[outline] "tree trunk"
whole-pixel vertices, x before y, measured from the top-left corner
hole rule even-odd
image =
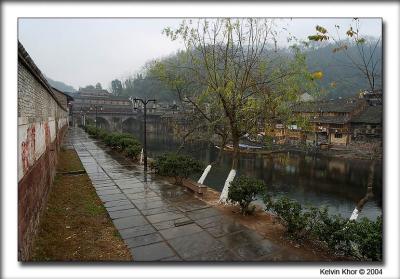
[[[225,182],[223,189],[220,196],[219,202],[222,203],[227,203],[228,194],[229,190],[230,184],[234,179],[236,175],[237,171],[238,164],[239,158],[239,137],[237,133],[232,133],[232,138],[234,151],[233,152],[232,167]]]
[[[224,150],[225,146],[227,142],[227,136],[221,136],[221,138],[222,138],[220,147],[216,160],[212,163],[210,164],[214,164],[219,165],[222,157],[222,154]]]
[[[375,166],[375,162],[372,162],[370,166],[368,178],[367,183],[367,191],[364,197],[360,199],[355,208],[350,218],[350,220],[355,220],[358,218],[359,214],[362,210],[365,204],[373,197],[373,193],[372,189],[373,185],[374,175]]]
[[[239,158],[239,136],[235,135],[232,135],[233,149],[232,167],[231,168],[235,170],[237,170],[238,166]]]

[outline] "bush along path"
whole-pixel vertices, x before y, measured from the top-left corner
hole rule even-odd
[[[265,195],[264,200],[267,210],[275,213],[279,220],[286,228],[288,236],[299,241],[306,238],[320,242],[331,250],[340,255],[349,256],[359,260],[370,261],[382,261],[382,217],[380,216],[374,222],[364,217],[360,220],[350,220],[339,215],[329,215],[327,206],[323,208],[311,207],[304,208],[297,201],[289,199],[285,197],[274,199],[271,196]]]
[[[287,197],[273,198],[267,193],[267,188],[264,181],[252,177],[242,176],[237,176],[230,184],[228,195],[228,199],[231,206],[240,208],[241,215],[253,215],[257,207],[251,203],[261,196],[264,202],[266,214],[277,220],[285,229],[285,236],[292,242],[300,244],[310,244],[318,250],[325,251],[329,251],[340,260],[378,261],[382,261],[382,217],[380,216],[374,221],[364,218],[358,221],[350,220],[339,215],[329,215],[327,206],[319,208],[310,206],[305,208],[298,202]],[[166,159],[162,158],[159,169],[163,173],[163,163]],[[261,216],[247,216],[242,218],[254,219]],[[264,209],[258,208],[258,214]]]
[[[202,172],[204,168],[204,164],[190,156],[174,153],[166,153],[156,157],[154,161],[151,164],[151,168],[154,169],[156,174],[169,177],[174,177],[176,185],[182,185],[183,179],[186,179],[193,175],[198,174]]]
[[[95,139],[99,139],[103,141],[106,145],[118,150],[122,152],[127,156],[132,159],[137,160],[141,152],[142,148],[141,144],[133,135],[126,133],[111,133],[103,129],[98,128],[89,125],[83,127],[86,132]]]

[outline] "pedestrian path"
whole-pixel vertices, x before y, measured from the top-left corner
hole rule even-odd
[[[134,165],[121,155],[112,152],[101,144],[88,137],[82,129],[72,128],[69,133],[69,139],[77,153],[98,194],[120,234],[133,255],[134,261],[256,261],[295,260],[281,247],[264,238],[257,233],[236,222],[233,218],[224,216],[221,212],[195,197],[192,193],[180,186],[174,185],[154,175],[145,175],[141,166]]]

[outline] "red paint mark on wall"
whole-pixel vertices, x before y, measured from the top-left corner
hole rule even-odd
[[[28,133],[30,137],[31,151],[34,156],[35,152],[35,146],[36,136],[35,125],[33,124],[30,130],[30,132],[28,132]]]
[[[29,147],[28,149],[29,144],[27,144],[24,140],[21,144],[22,156],[22,163],[23,171],[25,174],[29,166]]]
[[[48,147],[49,146],[51,142],[50,129],[47,121],[44,125],[45,135],[45,139],[46,147]]]
[[[35,153],[35,140],[36,134],[35,125],[33,124],[32,126],[27,129],[27,133],[26,140],[21,143],[21,151],[22,163],[23,171],[25,174],[29,167],[29,159],[33,157]]]

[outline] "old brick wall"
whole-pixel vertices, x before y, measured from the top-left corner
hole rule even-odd
[[[19,48],[18,71],[18,256],[19,260],[25,261],[29,259],[32,242],[36,232],[41,212],[45,203],[54,178],[58,152],[60,147],[61,141],[68,127],[67,96],[53,91],[22,47],[22,57]]]

